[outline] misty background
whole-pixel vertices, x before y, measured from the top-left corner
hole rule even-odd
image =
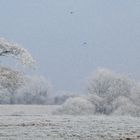
[[[21,44],[30,51],[37,62],[38,68],[35,70],[28,70],[28,73],[32,74],[43,75],[50,79],[55,90],[65,90],[78,91],[82,89],[85,84],[86,77],[98,68],[108,68],[115,71],[127,74],[129,74],[136,79],[140,80],[140,54],[139,56],[140,48],[140,1],[138,0],[99,0],[68,0],[70,1],[62,0],[31,0],[27,1],[23,0],[0,0],[0,36]]]

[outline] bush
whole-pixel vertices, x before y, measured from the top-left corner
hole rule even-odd
[[[77,97],[73,98],[69,98],[59,109],[56,109],[58,110],[53,113],[56,114],[60,114],[75,115],[83,115],[90,114],[94,114],[95,110],[95,106],[89,101],[81,97]]]
[[[127,103],[126,101],[125,105],[122,105],[120,106],[115,110],[114,111],[112,114],[113,115],[118,115],[121,116],[119,115],[124,116],[129,116],[140,117],[140,107],[133,104],[128,103],[130,102]]]

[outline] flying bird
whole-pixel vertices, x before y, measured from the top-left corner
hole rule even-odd
[[[74,14],[74,11],[71,11],[70,14]]]
[[[87,45],[87,42],[83,42],[83,45]]]

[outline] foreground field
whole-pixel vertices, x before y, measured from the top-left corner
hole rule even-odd
[[[91,116],[60,116],[52,115],[52,111],[58,106],[11,106],[3,105],[5,106],[0,106],[0,140],[140,140],[140,118],[126,117],[121,117]]]

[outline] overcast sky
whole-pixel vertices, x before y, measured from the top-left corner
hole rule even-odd
[[[30,51],[36,60],[38,65],[38,69],[31,72],[34,74],[43,75],[49,78],[51,81],[55,90],[67,90],[76,91],[84,88],[86,77],[88,76],[99,67],[104,68],[108,68],[118,72],[130,74],[135,78],[140,80],[140,0],[0,0],[0,36],[17,42],[21,44]]]

